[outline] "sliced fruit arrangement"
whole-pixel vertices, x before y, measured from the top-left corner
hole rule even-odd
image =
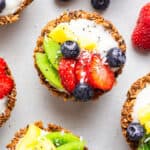
[[[35,64],[38,71],[40,75],[42,73],[43,78],[50,84],[50,89],[54,88],[55,92],[57,91],[65,94],[67,98],[72,98],[78,101],[88,101],[94,98],[96,94],[94,93],[100,93],[105,92],[111,90],[115,82],[115,78],[121,70],[120,69],[124,66],[126,59],[125,50],[120,48],[112,35],[102,25],[90,20],[83,18],[77,18],[76,20],[72,20],[69,22],[63,22],[58,24],[54,27],[48,32],[46,32],[43,38],[43,42],[41,46],[44,49],[37,50],[39,47],[35,50]],[[109,40],[109,44],[105,41],[108,39]]]
[[[132,41],[133,45],[144,52],[150,52],[150,3],[147,3],[141,10],[139,16],[136,27],[135,28],[132,34]]]
[[[13,79],[11,75],[11,73],[7,65],[7,64],[3,58],[0,58],[0,128],[4,122],[8,119],[13,108],[15,104],[16,98],[16,93],[15,84]]]
[[[18,132],[18,134],[22,134],[23,131],[23,135],[18,139],[19,135],[16,139],[16,136],[12,141],[7,147],[8,148],[11,150],[51,150],[83,150],[87,149],[86,146],[86,142],[81,138],[76,136],[70,132],[62,128],[55,125],[51,124],[47,130],[43,128],[41,128],[41,123],[39,127],[39,123],[37,124],[33,124],[29,125],[25,132],[22,129],[22,132]],[[17,143],[16,141],[17,139]]]
[[[121,124],[124,136],[125,136],[127,141],[130,145],[132,149],[137,150],[149,150],[150,148],[150,74],[148,74],[135,82],[131,87],[128,93],[127,99],[123,107],[122,111],[121,120]]]

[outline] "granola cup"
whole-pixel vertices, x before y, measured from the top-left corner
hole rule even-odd
[[[92,13],[80,10],[78,11],[66,12],[56,19],[51,21],[42,29],[41,34],[38,38],[36,45],[36,47],[34,50],[34,64],[39,76],[41,83],[47,87],[49,91],[53,93],[54,95],[62,97],[64,101],[71,100],[75,100],[75,98],[71,95],[64,92],[60,92],[58,91],[48,83],[38,67],[36,62],[35,55],[37,52],[44,53],[43,44],[44,37],[53,30],[56,26],[60,24],[60,23],[69,22],[73,19],[75,20],[80,19],[86,19],[92,21],[94,21],[96,24],[101,25],[108,31],[116,42],[117,42],[118,46],[121,50],[121,51],[125,53],[126,51],[126,45],[124,40],[112,23],[104,19],[100,14],[92,12]],[[95,90],[95,93],[92,99],[93,100],[97,100],[99,96],[105,93],[106,91],[99,90]],[[115,77],[117,78],[119,74],[121,74],[124,66],[123,64],[115,73]]]
[[[4,16],[0,16],[0,26],[13,23],[17,21],[18,20],[19,20],[21,12],[34,0],[24,0],[20,6],[15,13],[8,15]]]
[[[35,122],[34,125],[45,131],[52,132],[58,132],[62,131],[66,133],[70,133],[72,132],[68,130],[63,128],[60,126],[53,124],[51,124],[51,123],[47,125],[47,128],[45,128],[42,121],[37,121],[39,122]],[[25,135],[28,129],[29,125],[28,124],[25,128],[21,129],[17,132],[16,133],[14,136],[14,137],[8,145],[6,146],[8,150],[16,150],[16,146],[21,138]],[[88,150],[87,146],[86,148],[85,146],[84,150]]]
[[[0,127],[8,120],[11,114],[11,112],[13,109],[15,105],[16,100],[16,96],[17,92],[16,91],[16,86],[14,82],[14,86],[12,90],[8,95],[7,98],[8,99],[7,102],[6,107],[4,111],[5,112],[0,113]],[[8,65],[6,69],[6,74],[13,79],[10,69],[9,70]]]
[[[132,85],[129,90],[127,94],[127,98],[123,106],[123,108],[121,114],[121,124],[122,132],[124,136],[125,137],[127,142],[131,148],[133,150],[137,150],[139,143],[140,142],[134,142],[130,140],[129,139],[127,135],[127,128],[132,121],[133,123],[133,119],[134,120],[132,115],[133,111],[133,108],[135,104],[137,96],[146,86],[146,85],[150,83],[150,73],[145,76],[139,79],[135,82]]]

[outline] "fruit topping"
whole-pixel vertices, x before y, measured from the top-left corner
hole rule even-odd
[[[147,121],[145,125],[146,133],[149,134],[150,134],[150,120],[148,122]]]
[[[138,118],[141,125],[145,125],[146,123],[150,121],[150,105],[147,105],[143,107],[138,110]]]
[[[150,51],[150,3],[147,4],[142,8],[138,19],[137,24],[132,34],[132,42],[135,47],[137,47],[142,50],[149,51]]]
[[[144,135],[144,130],[143,126],[142,126],[138,123],[133,123],[129,124],[129,125],[127,129],[127,135],[129,139],[129,140],[134,141],[139,141]]]
[[[79,54],[80,53],[80,49],[77,42],[71,41],[67,41],[63,43],[61,47],[61,51],[64,57],[67,58],[76,58]]]
[[[88,70],[89,70],[88,77],[88,81],[89,85],[90,85],[94,88],[95,88],[106,91],[111,89],[113,87],[115,80],[114,74],[111,70],[110,67],[102,63],[102,60],[99,54],[93,54],[91,60],[91,62],[90,62]]]
[[[7,66],[6,63],[3,58],[0,58],[0,70],[4,70],[4,72]]]
[[[50,133],[46,135],[46,138],[51,141],[52,141],[53,144],[57,147],[59,147],[65,144],[75,142],[80,142],[80,138],[77,137],[70,133],[55,132],[51,133]]]
[[[14,82],[13,82],[12,78],[8,77],[10,76],[5,75],[1,75],[0,78],[0,99],[9,94],[12,90],[14,86]]]
[[[61,82],[66,90],[71,93],[72,93],[76,85],[75,69],[75,67],[76,61],[73,59],[62,58],[59,64],[59,71],[58,69],[61,80]]]
[[[110,2],[110,0],[91,0],[91,3],[92,5],[95,9],[104,10],[107,8]]]
[[[110,49],[107,54],[106,58],[108,59],[106,60],[111,67],[119,67],[125,64],[126,58],[125,53],[120,50],[120,49],[116,47],[111,49]]]
[[[80,140],[80,138],[70,133],[66,133],[62,131],[60,132],[50,132],[44,131],[38,127],[37,127],[34,125],[29,125],[27,132],[23,138],[21,138],[16,147],[16,150],[84,150],[85,144],[86,143],[84,140]]]
[[[75,67],[75,71],[76,77],[78,84],[79,82],[83,83],[87,83],[88,81],[88,67],[91,60],[91,55],[90,53],[86,51],[82,51],[77,60],[76,66]]]
[[[83,38],[78,37],[78,42],[81,48],[85,50],[92,51],[96,50],[97,44],[94,40],[90,39],[89,37],[85,38],[81,37]]]
[[[27,149],[28,150],[28,146],[34,144],[35,143],[37,142],[35,142],[38,137],[39,137],[41,133],[41,129],[37,127],[34,125],[30,125],[28,129],[26,134],[25,135],[19,142],[16,147],[16,150],[26,150]]]
[[[50,85],[61,91],[64,91],[64,89],[61,83],[61,82],[58,72],[52,65],[49,61],[47,55],[42,53],[36,53],[35,57],[36,61],[36,63],[40,71],[41,71],[43,75],[46,79],[46,81],[48,81]]]
[[[93,97],[94,93],[94,92],[93,88],[88,85],[89,84],[84,83],[81,83],[77,84],[77,85],[74,90],[73,93],[73,94],[77,101],[78,100],[83,101],[87,101],[91,99]]]
[[[0,0],[0,14],[6,6],[6,0]]]
[[[73,143],[69,143],[61,146],[56,149],[58,150],[84,150],[84,143],[82,142],[71,142]]]
[[[76,37],[71,30],[67,24],[63,23],[60,24],[53,29],[50,33],[49,36],[55,41],[62,44],[63,43],[66,41],[71,40],[71,41],[75,41],[78,39]]]
[[[47,56],[50,62],[53,66],[54,68],[58,70],[58,67],[60,59],[62,56],[60,48],[61,50],[61,48],[59,44],[50,38],[46,37],[44,38],[44,42],[43,46],[44,44],[44,49]]]

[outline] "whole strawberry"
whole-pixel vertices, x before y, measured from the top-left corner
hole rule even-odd
[[[132,37],[132,42],[134,46],[142,50],[146,51],[150,51],[150,3],[147,4],[142,8],[138,19],[137,24],[133,32]]]

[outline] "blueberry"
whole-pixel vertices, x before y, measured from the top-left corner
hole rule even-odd
[[[67,58],[76,58],[79,54],[80,53],[80,49],[77,42],[71,41],[67,41],[63,43],[61,47],[61,51],[64,57]]]
[[[129,140],[134,141],[139,141],[144,135],[144,128],[138,123],[133,123],[129,124],[129,125],[127,129],[127,135],[129,139]]]
[[[5,0],[0,0],[0,14],[5,7],[6,7],[6,3]]]
[[[119,48],[115,47],[115,48],[110,49],[107,54],[106,58],[108,59],[106,60],[110,66],[111,67],[119,67],[123,65],[124,63],[125,65],[126,60],[126,56],[124,52],[122,52]]]
[[[84,83],[79,83],[75,88],[73,92],[73,94],[76,99],[80,101],[85,101],[85,102],[89,100],[93,97],[94,93],[94,89],[93,91],[92,86],[91,88],[88,84]]]
[[[95,9],[104,10],[107,8],[110,2],[110,0],[91,0],[91,3],[92,5]]]

